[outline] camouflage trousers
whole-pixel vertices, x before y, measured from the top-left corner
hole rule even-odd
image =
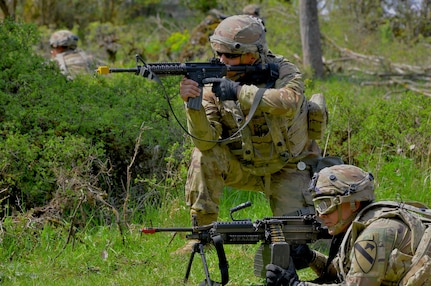
[[[270,201],[270,206],[274,216],[289,214],[305,207],[313,205],[311,195],[308,190],[311,177],[309,168],[301,171],[297,169],[296,164],[288,164],[279,171],[275,173],[264,176],[257,176],[250,173],[241,163],[236,156],[232,154],[227,146],[221,145],[217,145],[213,148],[202,152],[196,148],[194,149],[185,188],[186,200],[187,205],[191,208],[191,213],[210,214],[218,215],[219,211],[220,198],[223,192],[224,187],[227,186],[237,189],[258,192],[265,192]]]

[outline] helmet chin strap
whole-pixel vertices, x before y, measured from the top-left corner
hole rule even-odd
[[[350,202],[350,207],[352,211],[351,215],[345,219],[342,218],[342,211],[341,204],[337,205],[338,215],[338,222],[333,226],[327,228],[332,232],[333,235],[341,234],[340,233],[345,231],[347,228],[346,226],[350,224],[355,218],[356,216],[356,212],[357,208],[356,207],[355,202]]]

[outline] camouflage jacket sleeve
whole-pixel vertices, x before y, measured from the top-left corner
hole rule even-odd
[[[279,77],[276,81],[274,88],[266,89],[258,108],[259,111],[275,115],[285,116],[289,118],[294,118],[299,111],[303,103],[306,99],[303,93],[304,88],[301,74],[297,67],[288,61],[281,58],[276,58],[279,64]],[[221,115],[220,112],[220,103],[217,97],[211,91],[210,87],[204,87],[202,108],[198,111],[186,108],[188,126],[189,132],[194,136],[205,140],[193,139],[195,146],[202,151],[212,148],[217,143],[208,141],[213,141],[219,139],[222,132],[222,126],[220,122]],[[240,93],[238,97],[238,101],[245,116],[249,111],[259,87],[255,85],[243,85]]]
[[[353,241],[347,241],[348,244],[344,245],[340,255],[334,261],[339,272],[339,266],[343,267],[342,273],[347,273],[341,283],[335,284],[317,284],[309,282],[302,282],[298,285],[308,286],[321,285],[375,286],[382,285],[398,285],[399,281],[405,272],[411,260],[411,233],[407,226],[399,220],[386,218],[376,220],[367,227],[359,225],[356,226],[356,231],[360,232],[359,236]]]
[[[275,88],[266,89],[258,108],[260,111],[274,115],[283,115],[292,118],[296,115],[305,99],[304,92],[304,87],[301,73],[296,66],[289,62],[288,61],[279,59],[279,78],[275,84]],[[241,105],[243,110],[249,110],[253,103],[258,87],[254,85],[243,85],[239,97],[239,102]]]
[[[348,285],[397,285],[405,271],[407,266],[411,261],[412,256],[411,241],[411,233],[407,225],[397,219],[386,218],[382,218],[373,222],[365,228],[355,240],[352,247],[348,247],[348,251],[344,260],[351,267],[345,268],[346,275],[345,280]]]
[[[216,145],[216,142],[210,142],[219,139],[222,131],[222,127],[219,122],[220,114],[219,109],[217,103],[218,100],[209,87],[204,87],[203,92],[203,99],[202,106],[200,110],[196,110],[192,109],[186,107],[186,111],[188,130],[195,138],[191,137],[194,144],[199,150],[204,151],[210,149]]]

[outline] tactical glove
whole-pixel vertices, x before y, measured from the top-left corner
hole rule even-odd
[[[300,284],[299,278],[296,272],[294,263],[291,257],[288,269],[284,269],[281,267],[274,264],[268,264],[266,267],[267,272],[266,273],[266,280],[267,286],[299,286]]]
[[[293,262],[297,270],[302,269],[309,267],[309,265],[314,259],[316,255],[314,251],[309,248],[307,244],[298,244],[296,245],[291,245],[290,252],[290,254],[293,260]]]
[[[221,101],[229,100],[233,100],[236,101],[237,99],[237,92],[239,85],[239,83],[225,78],[207,78],[202,81],[204,84],[211,83],[213,84],[212,88],[212,92],[218,97],[219,97]]]

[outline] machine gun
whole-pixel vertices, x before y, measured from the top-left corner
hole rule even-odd
[[[164,76],[183,75],[197,82],[202,88],[204,78],[210,78],[214,77],[219,78],[226,76],[230,72],[240,73],[245,75],[238,81],[242,84],[252,83],[255,84],[265,83],[273,85],[278,77],[278,65],[274,64],[258,65],[237,65],[233,66],[224,64],[219,59],[213,58],[209,62],[183,63],[170,62],[154,63],[145,63],[140,55],[136,55],[137,66],[134,68],[110,68],[106,66],[101,66],[95,71],[99,74],[103,74],[125,72],[131,72],[156,81],[161,82],[158,76]],[[195,98],[189,98],[187,103],[188,107],[197,110],[201,108],[202,99],[202,95]]]
[[[254,244],[261,243],[255,255],[254,262],[254,274],[259,277],[265,277],[266,272],[265,266],[270,263],[280,266],[286,269],[289,265],[290,253],[290,244],[303,244],[313,242],[322,238],[330,238],[326,228],[323,228],[314,215],[300,216],[278,216],[259,219],[253,222],[249,219],[235,220],[232,215],[235,211],[251,206],[251,202],[246,202],[230,210],[230,215],[233,221],[231,222],[214,222],[210,224],[201,226],[197,226],[195,222],[193,227],[177,228],[143,228],[141,231],[146,234],[153,234],[157,232],[190,232],[186,236],[187,239],[192,239],[197,241],[192,250],[185,275],[184,282],[187,282],[190,273],[193,260],[195,254],[199,253],[202,260],[206,277],[205,280],[205,285],[220,285],[211,280],[204,252],[204,246],[210,244],[214,245],[219,259],[219,267],[221,275],[221,285],[227,284],[229,280],[228,268],[228,264],[223,246],[225,244]]]

